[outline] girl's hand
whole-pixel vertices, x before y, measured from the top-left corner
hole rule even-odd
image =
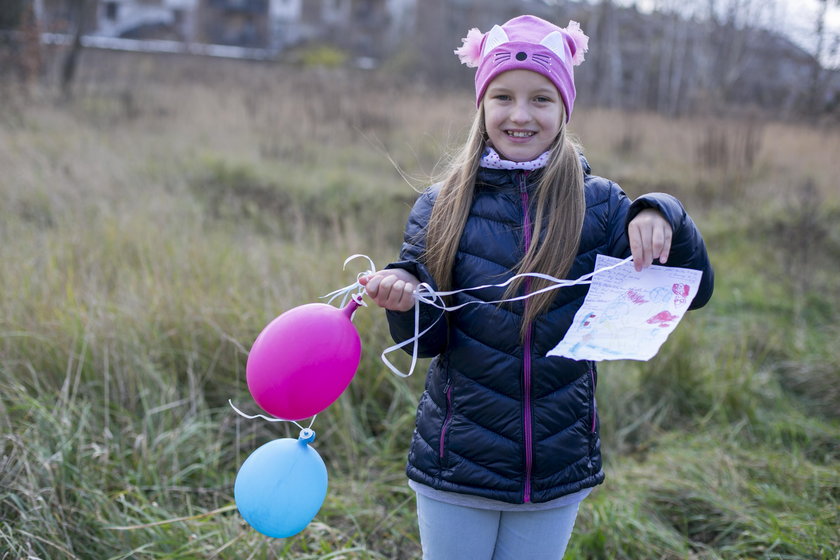
[[[359,278],[359,283],[365,287],[367,295],[378,305],[383,308],[394,311],[407,311],[413,307],[415,302],[413,294],[420,281],[412,274],[402,269],[388,269],[378,271],[371,275]]]
[[[628,237],[636,272],[651,265],[654,259],[659,259],[660,264],[665,264],[670,251],[673,233],[671,226],[658,210],[652,208],[648,208],[641,211],[628,225]]]

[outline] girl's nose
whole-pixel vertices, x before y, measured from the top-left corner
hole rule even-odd
[[[513,108],[510,117],[511,121],[515,123],[527,123],[530,119],[530,113],[526,105],[522,103],[517,103]]]

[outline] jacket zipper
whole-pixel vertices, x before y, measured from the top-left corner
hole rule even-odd
[[[533,462],[532,422],[531,401],[531,348],[532,324],[527,324],[523,347],[523,425],[525,445],[525,477],[523,501],[528,504],[531,500],[531,481]],[[529,200],[526,182],[528,173],[523,171],[520,175],[520,193],[523,209],[524,251],[527,252],[531,243],[531,227],[529,211]],[[529,292],[529,278],[524,281],[525,294]],[[524,304],[523,314],[527,313],[529,300],[525,299]]]
[[[597,404],[595,395],[597,380],[594,366],[590,362],[589,367],[589,371],[591,379],[592,388],[591,409],[591,434],[596,432]]]
[[[445,436],[452,418],[453,411],[452,410],[452,387],[451,380],[448,380],[445,388],[446,404],[447,409],[445,418],[441,428],[439,447],[439,458],[443,459],[445,451]]]

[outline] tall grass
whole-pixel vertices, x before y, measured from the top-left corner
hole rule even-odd
[[[341,264],[352,253],[367,253],[380,267],[395,256],[410,203],[441,162],[441,153],[463,135],[470,110],[469,96],[436,91],[421,84],[394,84],[384,75],[128,55],[89,52],[75,100],[58,105],[43,91],[0,106],[0,424],[0,558],[416,558],[419,551],[413,500],[402,471],[423,374],[397,379],[378,360],[389,341],[384,317],[374,309],[361,309],[354,320],[363,339],[363,362],[349,390],[315,421],[316,447],[327,463],[331,485],[322,511],[301,535],[278,541],[252,531],[236,512],[231,490],[237,468],[258,445],[276,437],[297,437],[295,427],[242,420],[226,403],[258,413],[245,385],[244,365],[253,337],[276,315],[353,281],[361,263]],[[707,309],[690,314],[653,361],[603,364],[599,396],[608,479],[583,505],[569,558],[835,558],[840,546],[838,503],[839,293],[835,277],[840,248],[837,132],[780,123],[685,120],[581,109],[574,120],[595,172],[618,179],[631,195],[664,188],[682,197],[703,230],[718,273],[716,295]]]

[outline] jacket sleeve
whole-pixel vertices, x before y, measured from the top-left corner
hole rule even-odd
[[[651,208],[658,209],[672,227],[673,235],[670,253],[666,265],[675,267],[695,269],[703,272],[698,292],[691,304],[690,309],[696,309],[704,306],[712,296],[714,285],[714,272],[710,262],[702,235],[678,199],[665,193],[649,193],[638,198],[630,205],[624,225],[625,232],[630,221],[644,209]]]
[[[420,282],[428,284],[432,289],[437,291],[437,285],[423,262],[425,250],[425,233],[434,203],[435,187],[431,187],[418,198],[409,216],[404,235],[404,239],[398,261],[390,264],[385,269],[401,268],[414,274]],[[448,324],[443,311],[429,304],[420,303],[420,312],[418,334],[429,328],[431,329],[418,340],[418,356],[423,357],[433,357],[442,352],[448,339]],[[415,311],[413,308],[404,312],[386,311],[390,333],[395,342],[400,343],[414,336],[415,332]],[[412,344],[402,348],[408,353],[412,353]]]

